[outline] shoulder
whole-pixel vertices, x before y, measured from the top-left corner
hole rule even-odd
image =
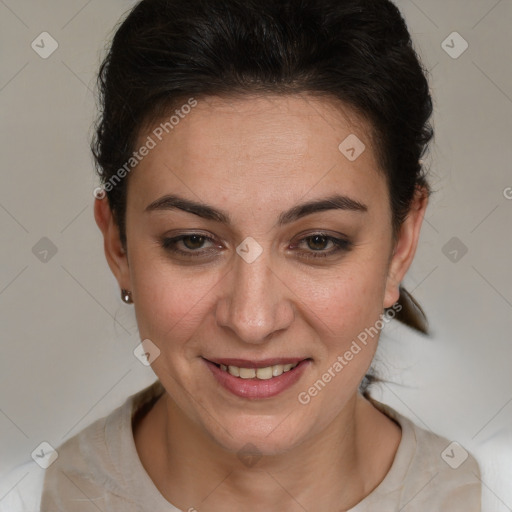
[[[56,448],[57,458],[46,470],[41,497],[41,511],[63,512],[69,510],[70,505],[94,498],[94,505],[105,510],[123,510],[127,512],[134,510],[128,498],[132,493],[132,486],[130,480],[130,470],[137,461],[131,425],[134,416],[157,396],[162,388],[158,381],[152,385],[128,397],[125,402],[108,415],[97,420]]]
[[[419,426],[387,405],[371,400],[374,406],[399,424],[402,430],[402,437],[391,468],[385,478],[369,497],[377,499],[381,506],[381,510],[396,510],[392,508],[382,507],[383,503],[398,505],[409,512],[429,510],[444,510],[452,512],[481,512],[481,491],[480,468],[475,458],[459,443],[448,439]],[[354,511],[362,511],[367,509],[355,507]]]
[[[417,485],[428,478],[425,484],[425,496],[433,496],[444,510],[481,511],[481,489],[480,468],[475,458],[459,442],[450,440],[420,427],[406,418],[405,422],[409,422],[416,441],[416,453],[411,462],[410,475],[411,485]]]
[[[99,468],[98,462],[101,454],[105,452],[102,431],[110,416],[99,419],[69,439],[52,451],[52,461],[43,469],[33,460],[24,462],[0,477],[0,512],[38,512],[42,510],[61,510],[59,501],[61,496],[65,494],[74,475],[79,479],[87,479],[89,474]],[[53,499],[51,508],[45,505],[50,495]]]

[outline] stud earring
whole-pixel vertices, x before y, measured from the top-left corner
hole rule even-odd
[[[125,302],[127,304],[131,304],[133,303],[132,296],[131,292],[127,290],[123,289],[121,291],[121,297],[124,303]]]

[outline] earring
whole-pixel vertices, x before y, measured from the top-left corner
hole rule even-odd
[[[125,302],[127,304],[131,304],[133,303],[132,296],[131,292],[127,290],[123,289],[121,291],[121,297],[124,303]]]

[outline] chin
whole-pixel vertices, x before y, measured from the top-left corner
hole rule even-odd
[[[252,415],[241,418],[237,418],[230,422],[223,418],[222,427],[217,426],[210,434],[218,445],[242,458],[247,451],[250,455],[253,451],[260,456],[272,456],[284,453],[300,444],[302,438],[307,437],[307,432],[303,431],[304,423],[301,429],[292,429],[285,418],[284,422],[282,417],[273,417]]]

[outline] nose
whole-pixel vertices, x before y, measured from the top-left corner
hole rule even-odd
[[[248,263],[240,257],[236,256],[233,268],[225,278],[225,291],[217,303],[216,316],[217,324],[234,332],[239,339],[246,343],[257,344],[265,343],[277,332],[287,329],[291,324],[294,318],[294,308],[290,297],[292,293],[280,277],[270,268],[269,261],[264,251],[254,262]]]

